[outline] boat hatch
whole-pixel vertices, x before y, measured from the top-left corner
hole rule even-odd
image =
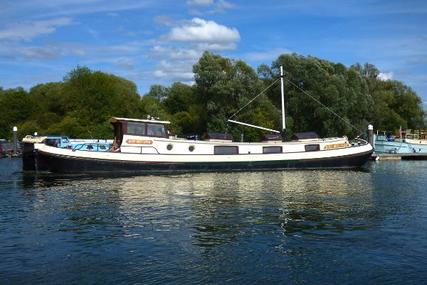
[[[319,137],[319,135],[317,133],[313,132],[302,132],[298,133],[294,133],[293,137],[291,138],[294,140],[303,140],[314,139],[318,139]]]

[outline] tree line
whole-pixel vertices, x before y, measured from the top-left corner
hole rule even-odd
[[[378,68],[370,64],[347,66],[310,56],[291,54],[280,55],[271,65],[261,65],[255,70],[244,61],[227,58],[206,51],[193,67],[195,81],[192,85],[176,82],[170,86],[152,85],[147,94],[140,96],[134,83],[121,77],[99,71],[93,71],[85,67],[78,67],[67,74],[61,82],[52,82],[36,85],[28,91],[22,88],[0,89],[0,138],[10,138],[12,127],[18,126],[20,138],[31,133],[66,135],[77,138],[112,138],[112,132],[109,120],[112,116],[136,118],[144,118],[148,115],[171,121],[171,131],[176,135],[197,134],[201,137],[209,132],[226,132],[238,139],[243,135],[249,141],[259,140],[265,132],[238,125],[232,125],[226,121],[258,94],[263,94],[232,118],[248,123],[279,130],[281,126],[280,100],[279,67],[283,65],[285,72],[285,93],[287,136],[291,136],[293,132],[315,131],[324,136],[359,135],[370,122],[376,129],[392,131],[400,127],[413,129],[425,127],[422,100],[410,87],[396,80],[380,80]]]

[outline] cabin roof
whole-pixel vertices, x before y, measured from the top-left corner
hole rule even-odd
[[[294,139],[302,140],[303,139],[315,139],[319,138],[318,134],[314,132],[302,132],[298,133],[294,133],[293,138]]]
[[[128,122],[138,122],[153,123],[166,124],[170,124],[170,122],[168,121],[161,121],[153,119],[142,119],[126,118],[116,117],[112,117],[111,122],[114,123],[119,121],[121,122],[125,121]]]

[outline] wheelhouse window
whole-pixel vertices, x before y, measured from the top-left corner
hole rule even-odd
[[[159,124],[147,123],[147,136],[163,137],[167,137],[167,134],[165,126],[163,124]]]
[[[145,125],[144,123],[128,122],[127,125],[127,134],[132,135],[137,135],[141,136],[145,135]]]
[[[215,146],[214,149],[214,154],[217,155],[229,155],[238,154],[238,146]]]
[[[305,145],[305,150],[306,152],[315,151],[319,151],[320,149],[320,145],[318,144],[307,144],[309,145]]]
[[[264,154],[277,153],[282,153],[282,147],[280,146],[266,146],[268,147],[263,147],[263,152]]]
[[[60,139],[58,138],[59,139],[53,138],[48,138],[45,140],[45,144],[49,146],[59,147],[61,143]]]

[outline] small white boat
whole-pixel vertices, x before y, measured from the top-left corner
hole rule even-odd
[[[24,151],[24,169],[68,173],[103,173],[107,172],[116,173],[161,173],[219,171],[264,170],[281,169],[345,169],[358,168],[367,162],[374,150],[368,142],[360,139],[349,141],[347,137],[324,138],[306,137],[284,143],[281,139],[253,143],[243,142],[234,142],[226,136],[218,137],[213,137],[207,140],[196,140],[182,139],[169,135],[168,128],[170,122],[151,119],[143,119],[121,118],[116,117],[111,120],[114,130],[115,141],[110,151],[102,152],[54,147],[41,142],[27,145]],[[282,73],[282,125],[285,130],[285,120],[283,94],[283,71]],[[229,121],[278,133],[278,131],[230,120]]]

